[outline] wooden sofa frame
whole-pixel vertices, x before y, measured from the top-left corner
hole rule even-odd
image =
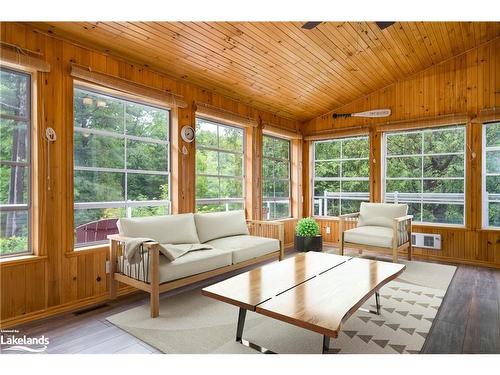
[[[247,224],[251,235],[278,239],[280,243],[280,249],[278,251],[235,264],[222,267],[209,271],[178,279],[162,283],[159,282],[159,256],[160,258],[159,245],[157,242],[145,242],[142,246],[148,253],[150,282],[146,282],[130,276],[122,272],[118,272],[117,261],[123,253],[124,245],[128,238],[117,234],[108,236],[110,243],[110,251],[109,294],[111,299],[116,299],[118,287],[118,281],[125,284],[144,291],[150,294],[150,313],[152,318],[159,316],[159,294],[171,290],[219,275],[255,264],[276,258],[280,261],[284,258],[284,223],[268,221],[247,220]]]
[[[412,221],[413,215],[407,215],[393,219],[393,239],[391,248],[382,247],[353,243],[344,241],[344,228],[349,226],[353,227],[353,224],[356,224],[359,218],[360,213],[358,211],[357,213],[347,214],[339,216],[339,235],[340,255],[344,255],[344,251],[345,247],[356,248],[359,250],[359,255],[364,250],[385,251],[383,252],[391,251],[392,253],[393,262],[397,264],[398,258],[398,253],[401,251],[407,250],[407,256],[408,260],[412,260],[412,246],[411,239]]]

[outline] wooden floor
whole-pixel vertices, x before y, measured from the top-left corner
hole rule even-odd
[[[500,270],[459,265],[454,277],[422,350],[422,353],[500,353]],[[159,353],[159,351],[106,321],[106,317],[148,302],[148,298],[144,293],[140,292],[119,299],[95,309],[66,314],[16,327],[20,334],[35,337],[44,335],[51,340],[46,353],[106,353],[128,354]],[[231,275],[225,275],[162,294],[161,299],[180,293],[208,285]],[[292,257],[293,251],[286,255]],[[239,270],[232,274],[243,272]]]

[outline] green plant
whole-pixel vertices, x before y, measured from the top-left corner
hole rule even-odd
[[[298,236],[305,237],[312,237],[316,236],[320,234],[320,228],[318,224],[313,218],[309,217],[308,218],[304,218],[300,220],[297,224],[296,229],[296,233]]]

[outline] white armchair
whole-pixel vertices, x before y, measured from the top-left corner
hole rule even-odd
[[[412,259],[411,229],[412,215],[407,215],[408,207],[406,204],[398,204],[370,203],[362,202],[359,213],[348,214],[339,216],[339,228],[340,254],[343,255],[345,247],[357,248],[361,255],[363,249],[370,250],[392,251],[393,262],[398,262],[398,251],[407,250],[408,260]]]

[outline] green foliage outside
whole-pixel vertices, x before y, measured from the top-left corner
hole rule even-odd
[[[312,237],[316,236],[320,234],[320,229],[319,225],[313,218],[309,217],[307,218],[303,218],[299,220],[296,226],[296,233],[298,236],[305,237]]]

